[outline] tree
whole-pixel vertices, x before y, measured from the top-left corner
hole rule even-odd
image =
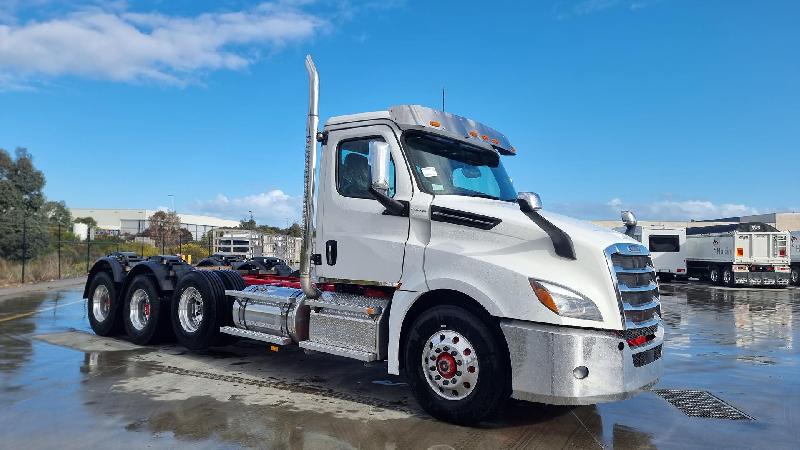
[[[43,207],[43,213],[48,219],[51,225],[60,225],[63,230],[70,230],[72,223],[72,217],[70,211],[68,210],[64,201],[47,201]],[[95,220],[90,218],[93,222]]]
[[[96,228],[97,224],[96,220],[92,217],[79,217],[74,219],[74,223],[80,223],[85,224],[90,228]]]
[[[147,229],[140,235],[150,237],[155,241],[156,245],[167,246],[177,245],[180,239],[184,239],[187,234],[191,239],[191,233],[181,228],[180,218],[175,211],[157,211],[148,219],[149,225]]]
[[[35,168],[31,154],[25,148],[18,148],[13,159],[6,150],[0,149],[0,257],[15,260],[36,258],[47,249],[49,241],[48,219],[43,208],[45,201],[43,190],[45,178],[42,172]]]
[[[303,233],[303,229],[302,228],[299,224],[295,222],[287,229],[286,230],[286,234],[293,237],[302,237]]]

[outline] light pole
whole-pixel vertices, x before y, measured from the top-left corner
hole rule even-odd
[[[175,212],[174,195],[175,194],[168,194],[168,198],[169,196],[171,200],[171,208],[172,212]]]

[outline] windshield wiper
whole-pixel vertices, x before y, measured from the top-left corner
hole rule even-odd
[[[476,193],[474,194],[469,194],[466,196],[471,197],[476,197],[489,199],[496,200],[502,200],[498,197],[487,194],[480,193]]]

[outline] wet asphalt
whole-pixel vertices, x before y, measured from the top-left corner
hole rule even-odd
[[[666,334],[663,377],[654,389],[685,389],[707,391],[755,420],[742,420],[690,417],[651,391],[622,402],[571,408],[512,402],[498,419],[472,428],[453,426],[429,418],[418,408],[400,377],[386,375],[385,364],[368,365],[331,356],[289,350],[272,353],[260,345],[244,342],[197,355],[171,343],[141,349],[121,339],[99,338],[90,333],[81,287],[75,286],[58,291],[11,295],[0,300],[0,448],[306,448],[649,448],[800,448],[800,289],[727,289],[698,284],[664,284],[661,288]]]

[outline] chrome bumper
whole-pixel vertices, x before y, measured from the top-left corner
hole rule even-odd
[[[663,325],[659,324],[653,340],[632,350],[625,341],[613,331],[602,331],[545,325],[508,319],[500,324],[507,341],[511,359],[513,399],[560,405],[583,405],[622,400],[654,385],[662,374],[662,362],[661,355],[664,333]],[[581,367],[588,368],[588,375],[579,380],[574,371],[580,376]],[[634,366],[634,356],[639,361],[640,367]]]

